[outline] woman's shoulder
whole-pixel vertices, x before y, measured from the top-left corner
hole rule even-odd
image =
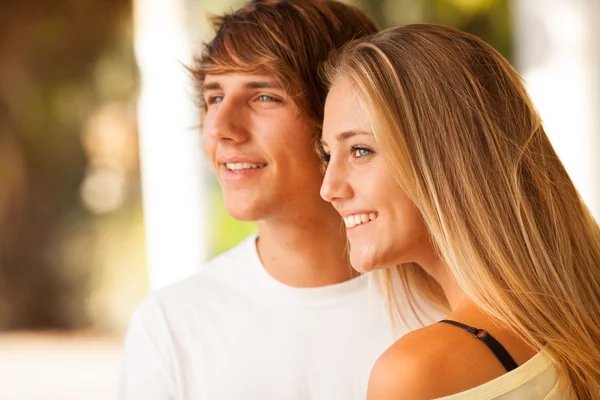
[[[383,353],[374,365],[369,381],[368,398],[382,400],[403,398],[428,399],[446,396],[464,391],[485,383],[498,377],[506,372],[490,350],[470,333],[454,327],[437,323],[406,334]]]

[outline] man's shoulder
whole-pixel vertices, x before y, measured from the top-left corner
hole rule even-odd
[[[235,246],[219,254],[204,264],[197,273],[187,280],[193,280],[196,278],[201,278],[203,276],[226,275],[233,270],[246,269],[246,265],[257,262],[258,258],[255,245],[256,235],[252,235],[244,239]]]
[[[252,256],[257,257],[256,245],[257,235],[253,234],[243,239],[237,244],[229,249],[217,255],[206,263],[205,266],[209,266],[214,264],[218,264],[224,262],[230,262],[231,260],[242,261],[248,261],[248,257]]]
[[[216,256],[201,267],[199,271],[188,277],[153,292],[150,296],[162,306],[178,306],[182,303],[197,302],[201,297],[212,296],[218,293],[224,293],[223,288],[231,289],[235,285],[244,281],[244,276],[252,272],[250,265],[253,257],[257,258],[256,251],[252,244],[257,236],[252,236],[245,239],[236,246]]]

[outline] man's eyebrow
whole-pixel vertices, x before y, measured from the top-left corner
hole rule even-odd
[[[245,88],[250,89],[276,89],[283,90],[283,86],[279,82],[273,81],[251,81],[244,84]],[[222,90],[221,85],[217,82],[211,82],[209,83],[204,83],[202,86],[202,91]]]
[[[368,132],[363,130],[348,130],[337,134],[335,137],[338,142],[341,142],[346,140],[354,136],[361,135],[370,135],[372,134]],[[321,140],[321,145],[324,146],[328,146],[326,142],[322,139]]]
[[[255,89],[265,89],[263,88],[272,89],[279,89],[283,90],[283,89],[282,85],[278,82],[274,81],[252,81],[245,84],[246,88]]]
[[[221,88],[220,84],[217,82],[212,82],[210,83],[204,83],[202,86],[202,91],[215,90],[220,90]]]

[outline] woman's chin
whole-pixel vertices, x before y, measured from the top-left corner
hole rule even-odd
[[[353,268],[359,272],[364,273],[370,272],[374,270],[385,268],[386,267],[378,263],[372,258],[366,258],[361,254],[354,254],[351,250],[350,258],[351,264]]]

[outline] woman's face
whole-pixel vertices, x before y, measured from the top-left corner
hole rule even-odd
[[[321,189],[321,197],[331,203],[344,219],[350,246],[350,256],[353,267],[363,272],[409,262],[421,262],[425,258],[429,258],[433,252],[428,236],[428,232],[420,213],[395,180],[372,134],[369,121],[361,109],[356,91],[348,78],[340,77],[333,85],[326,100],[322,142],[328,162],[325,177]]]

